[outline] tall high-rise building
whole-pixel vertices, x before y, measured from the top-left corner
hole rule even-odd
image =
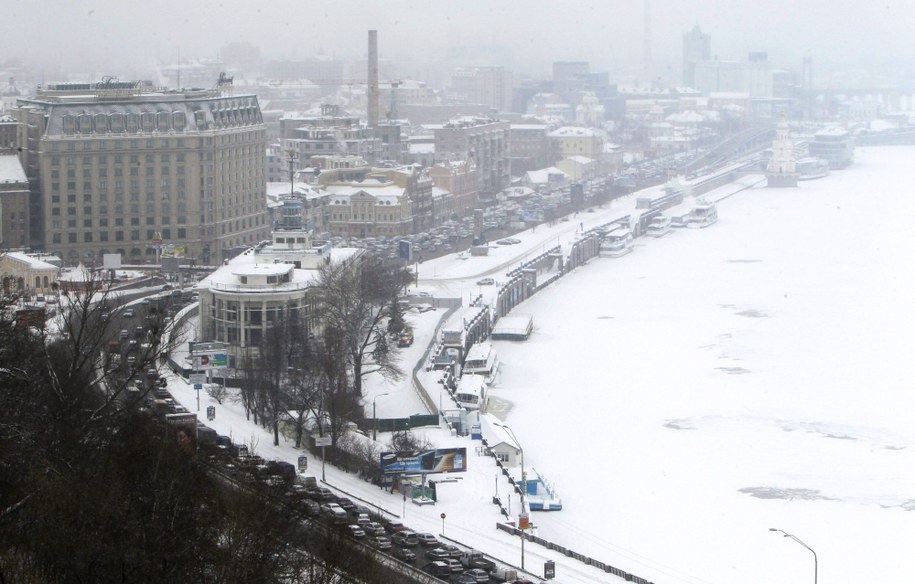
[[[18,122],[20,157],[30,183],[31,244],[60,256],[68,264],[100,262],[102,253],[120,253],[126,263],[153,263],[163,251],[195,259],[199,263],[216,263],[231,255],[227,250],[256,243],[269,236],[265,207],[265,166],[266,132],[256,95],[231,95],[231,80],[221,78],[216,88],[203,90],[160,90],[135,82],[69,83],[51,84],[39,89],[33,98],[21,99],[13,113]]]
[[[590,66],[588,62],[584,61],[558,61],[553,63],[552,68],[553,92],[559,95],[568,103],[577,103],[578,93],[584,89],[585,83],[584,76],[590,72]]]
[[[500,66],[490,66],[488,67],[469,67],[456,69],[452,75],[450,96],[453,100],[459,103],[467,103],[482,104],[499,111],[506,111],[510,109],[512,96],[512,73]]]
[[[683,36],[683,85],[689,87],[695,87],[696,83],[695,72],[695,67],[698,62],[710,60],[711,55],[710,35],[703,33],[697,24]]]

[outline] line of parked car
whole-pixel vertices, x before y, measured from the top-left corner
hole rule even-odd
[[[534,584],[528,580],[519,577],[514,569],[499,567],[478,551],[443,542],[430,533],[414,532],[396,517],[380,514],[348,497],[336,495],[331,489],[318,485],[315,477],[297,473],[294,465],[281,461],[265,461],[259,456],[244,456],[244,446],[234,444],[228,437],[218,435],[202,424],[198,424],[198,443],[203,454],[213,463],[240,482],[262,489],[312,518],[335,528],[344,535],[438,578],[456,584],[495,582]]]

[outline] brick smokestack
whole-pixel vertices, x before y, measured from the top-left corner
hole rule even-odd
[[[374,130],[378,128],[379,106],[379,74],[378,55],[377,34],[377,30],[368,30],[368,63],[367,108],[367,124],[370,129]]]

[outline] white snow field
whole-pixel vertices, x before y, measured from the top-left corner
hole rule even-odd
[[[534,467],[558,488],[564,506],[561,512],[532,514],[536,535],[660,584],[687,583],[741,584],[804,583],[814,579],[814,555],[771,527],[793,534],[817,552],[819,580],[828,583],[911,582],[915,576],[915,514],[915,433],[911,421],[915,407],[915,244],[910,223],[915,215],[915,147],[858,148],[854,166],[792,189],[750,188],[719,202],[719,222],[705,229],[680,229],[661,239],[637,238],[635,252],[618,259],[596,258],[515,309],[534,316],[534,334],[525,342],[495,341],[503,366],[489,396],[508,408],[499,414],[523,444],[526,468]],[[435,430],[424,432],[440,446],[467,446],[469,467],[458,482],[440,485],[438,504],[420,508],[329,466],[326,482],[398,515],[411,527],[454,538],[520,566],[520,541],[494,527],[502,518],[491,496],[505,496],[509,487],[490,457],[476,455],[476,442]],[[581,221],[586,229],[634,206],[631,196],[595,213],[582,213],[568,222],[519,235],[522,245],[494,248],[494,257],[462,259],[451,256],[420,265],[420,287],[438,296],[469,296],[482,274],[504,279],[505,267],[574,237]],[[623,580],[529,542],[525,547],[526,569],[540,576],[545,559],[556,560],[556,583],[619,582]],[[287,443],[274,449],[269,434],[245,422],[234,404],[226,404],[210,425],[240,442],[259,436],[258,454],[294,461],[298,453]],[[375,382],[368,384],[367,413],[376,394],[379,418],[425,411],[407,380],[393,384]],[[416,342],[404,355],[405,369],[411,369],[431,339],[439,311],[411,316],[417,328]],[[194,391],[174,378],[169,389],[193,411]],[[320,463],[309,455],[309,471],[320,478]],[[202,393],[201,412],[212,402]]]

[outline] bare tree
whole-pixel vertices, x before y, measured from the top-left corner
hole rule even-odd
[[[206,391],[209,396],[210,397],[217,401],[217,403],[221,405],[228,395],[228,391],[225,385],[216,383],[211,383],[206,385]]]
[[[389,346],[385,334],[391,303],[396,299],[398,292],[411,277],[410,272],[401,268],[389,267],[373,256],[366,256],[354,264],[334,263],[323,265],[319,272],[320,310],[324,327],[337,337],[345,359],[352,372],[352,392],[361,397],[363,378],[377,372],[389,380],[399,380],[403,375],[394,358],[395,349]]]
[[[259,415],[260,409],[257,389],[260,385],[260,370],[255,348],[247,347],[244,353],[238,357],[239,364],[237,370],[241,372],[241,383],[238,395],[238,399],[244,408],[247,420],[252,420],[255,424],[259,424]]]

